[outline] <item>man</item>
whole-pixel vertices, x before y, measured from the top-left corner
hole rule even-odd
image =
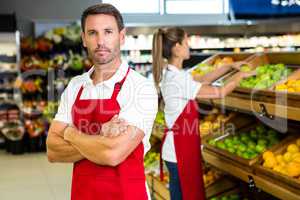
[[[63,93],[58,111],[50,127],[47,142],[47,154],[50,162],[67,162],[74,163],[71,196],[71,200],[138,200],[149,199],[146,186],[143,162],[143,157],[150,147],[149,139],[157,110],[157,96],[154,84],[129,68],[127,63],[121,61],[120,52],[120,45],[124,44],[125,36],[125,30],[122,17],[118,10],[110,4],[98,4],[88,8],[83,12],[81,21],[82,29],[82,39],[84,47],[86,47],[94,65],[88,72],[73,78]]]

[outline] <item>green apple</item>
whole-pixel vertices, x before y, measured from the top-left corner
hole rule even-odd
[[[266,149],[266,145],[262,144],[258,144],[258,146],[257,144],[255,149],[257,153],[261,153],[265,151]]]
[[[248,135],[246,134],[242,134],[241,136],[241,140],[243,143],[247,143],[250,139]]]
[[[214,139],[210,139],[208,142],[208,144],[212,145],[213,146],[217,145],[216,144],[216,141]]]
[[[262,145],[266,146],[268,143],[269,142],[265,139],[259,139],[257,143],[258,145]]]
[[[250,153],[246,151],[244,153],[243,151],[242,157],[245,159],[250,159]]]
[[[235,149],[233,147],[229,147],[227,150],[231,153],[235,154],[233,153],[235,153]]]
[[[243,152],[239,150],[235,153],[240,157],[244,156],[243,155]]]
[[[247,144],[248,148],[248,149],[255,150],[256,144],[254,141],[250,140],[250,142],[249,140]]]
[[[226,138],[224,141],[224,142],[228,147],[228,144],[232,143],[232,139],[230,138]]]
[[[239,151],[243,152],[247,150],[247,146],[245,144],[241,143],[238,148]]]
[[[216,144],[217,147],[221,149],[226,149],[226,146],[223,141],[217,141]]]

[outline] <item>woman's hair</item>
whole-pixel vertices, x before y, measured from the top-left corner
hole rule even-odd
[[[158,29],[158,31],[154,33],[153,40],[152,51],[153,65],[152,63],[153,70],[152,68],[154,81],[158,92],[160,91],[159,88],[159,84],[162,78],[162,76],[163,68],[165,64],[164,59],[169,60],[172,56],[172,48],[177,44],[175,43],[179,43],[181,44],[186,34],[186,33],[182,28],[176,27],[171,27],[173,28],[162,29]]]

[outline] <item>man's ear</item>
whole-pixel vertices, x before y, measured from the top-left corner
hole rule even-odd
[[[124,27],[120,32],[120,44],[123,45],[124,45],[125,41],[126,32],[126,28]]]
[[[86,47],[85,34],[84,32],[81,32],[81,36],[82,42],[84,47]]]

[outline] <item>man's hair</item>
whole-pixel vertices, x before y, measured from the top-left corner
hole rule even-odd
[[[113,6],[114,5],[102,3],[101,4],[97,4],[89,7],[82,13],[81,20],[81,26],[83,33],[85,30],[85,25],[86,19],[89,15],[93,15],[102,14],[109,15],[114,17],[117,23],[119,31],[120,31],[124,28],[124,24],[122,16],[118,9]]]

